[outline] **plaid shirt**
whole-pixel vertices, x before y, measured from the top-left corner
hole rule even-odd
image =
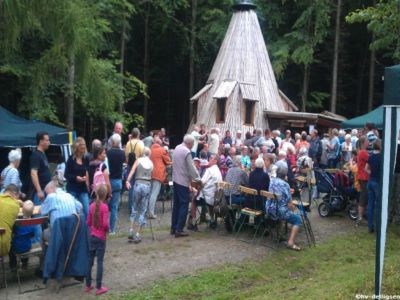
[[[40,210],[42,216],[49,215],[50,224],[52,227],[56,219],[62,217],[71,215],[75,213],[79,213],[82,208],[82,204],[79,202],[71,195],[60,188],[58,188],[55,193],[52,193],[48,195],[42,204]]]
[[[236,166],[229,169],[226,176],[225,181],[231,184],[232,187],[231,190],[232,195],[238,195],[239,193],[238,189],[240,184],[241,185],[246,186],[248,185],[248,176],[246,172],[239,167],[237,166]],[[224,193],[227,197],[229,194],[229,190],[225,189]]]

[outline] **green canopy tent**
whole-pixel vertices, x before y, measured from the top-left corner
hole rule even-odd
[[[43,122],[32,120],[27,120],[15,115],[4,108],[0,106],[0,172],[8,163],[7,155],[11,148],[22,148],[22,159],[20,167],[20,177],[23,183],[23,190],[25,193],[29,193],[30,181],[29,158],[32,150],[36,145],[36,133],[43,130],[49,134],[50,140],[52,146],[50,150],[51,154],[60,152],[65,161],[71,154],[71,144],[76,132],[72,132],[65,128],[54,126]]]
[[[68,129],[55,126],[43,122],[32,120],[27,120],[17,116],[0,106],[0,147],[13,147],[11,148],[20,147],[36,147],[36,133],[40,131],[45,131],[49,133],[50,140],[52,145],[70,145],[72,142],[73,132],[69,131]]]
[[[366,126],[364,125],[368,122],[374,123],[377,129],[382,130],[383,128],[383,114],[384,116],[383,106],[379,106],[379,107],[374,110],[373,110],[368,113],[352,119],[347,120],[342,123],[341,127],[345,129],[362,128]]]

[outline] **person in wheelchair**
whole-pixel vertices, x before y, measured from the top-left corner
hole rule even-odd
[[[280,166],[277,170],[277,177],[271,179],[269,191],[277,196],[277,199],[268,199],[266,202],[266,211],[269,216],[274,220],[282,220],[286,221],[292,225],[291,231],[287,243],[287,248],[294,250],[299,251],[300,247],[296,245],[295,241],[301,224],[301,217],[293,212],[294,206],[292,203],[291,193],[289,184],[285,180],[288,171],[286,167]]]
[[[211,222],[210,223],[210,227],[215,228],[216,226],[216,222],[213,209],[216,191],[217,187],[217,183],[222,181],[222,175],[218,167],[219,158],[216,154],[212,154],[209,161],[208,166],[201,180],[201,186],[197,192],[197,196],[192,203],[191,213],[191,217],[189,219],[188,229],[196,231],[198,230],[197,225],[197,207],[203,206],[207,206],[207,207]],[[196,188],[191,188],[194,190]]]

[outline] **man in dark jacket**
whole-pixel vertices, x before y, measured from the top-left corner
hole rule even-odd
[[[313,160],[314,164],[314,166],[318,166],[319,162],[321,158],[322,150],[322,145],[320,139],[318,135],[318,131],[317,130],[313,130],[311,134],[310,146],[309,151],[309,155],[312,160]]]

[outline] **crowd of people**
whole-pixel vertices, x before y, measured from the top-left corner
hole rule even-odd
[[[150,132],[147,136],[142,136],[138,128],[132,129],[127,144],[123,145],[121,137],[123,130],[123,123],[117,122],[109,139],[104,143],[96,139],[92,141],[90,153],[83,137],[76,138],[72,146],[72,154],[68,159],[64,169],[59,169],[55,177],[50,171],[46,151],[51,143],[47,132],[37,133],[37,146],[30,156],[30,172],[33,189],[32,201],[21,201],[25,196],[20,193],[22,186],[18,170],[22,155],[19,149],[11,150],[8,155],[9,165],[1,171],[0,218],[0,227],[6,229],[0,244],[1,255],[10,254],[10,267],[15,268],[15,255],[26,251],[39,241],[44,249],[51,236],[52,228],[57,219],[74,214],[84,214],[90,233],[90,267],[97,260],[96,294],[104,294],[108,289],[102,285],[103,262],[107,236],[116,234],[121,194],[124,189],[128,190],[128,202],[130,213],[129,242],[140,243],[142,231],[148,219],[157,219],[155,204],[165,183],[172,181],[173,191],[173,207],[171,219],[171,234],[178,238],[189,235],[185,229],[197,231],[196,206],[206,206],[210,226],[215,227],[217,221],[213,211],[217,183],[225,181],[232,187],[224,192],[229,203],[265,211],[277,220],[284,220],[291,224],[291,230],[287,242],[289,249],[300,250],[295,240],[301,224],[301,217],[293,211],[292,194],[295,184],[295,176],[299,174],[309,176],[314,168],[345,168],[353,174],[355,188],[359,192],[358,203],[359,216],[356,223],[360,225],[366,212],[369,232],[374,232],[374,209],[378,196],[379,172],[381,161],[379,132],[369,123],[365,129],[347,131],[334,129],[322,135],[315,129],[308,133],[304,131],[293,133],[288,129],[282,134],[279,130],[259,129],[243,134],[238,130],[233,134],[227,130],[222,136],[218,128],[207,129],[205,125],[195,126],[192,132],[184,136],[183,141],[172,150],[165,129]],[[40,214],[49,217],[49,226],[34,226],[27,231],[13,227],[22,206],[23,218],[32,218],[34,204],[40,207]],[[279,201],[265,200],[258,196],[254,202],[241,196],[239,186],[249,187],[258,191],[265,190],[280,196]],[[398,191],[399,187],[400,165],[397,161],[395,171],[396,181],[390,216],[396,223],[400,223]],[[86,280],[85,292],[90,292],[93,288],[90,272]],[[28,261],[22,261],[25,267]],[[190,202],[191,210],[188,216]]]

